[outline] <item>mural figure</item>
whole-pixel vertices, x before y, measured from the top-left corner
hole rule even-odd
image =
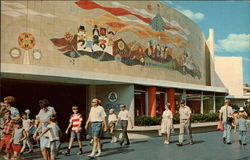
[[[99,36],[100,36],[98,27],[96,26],[98,25],[94,25],[94,29],[92,30],[93,38],[93,45],[99,45]]]

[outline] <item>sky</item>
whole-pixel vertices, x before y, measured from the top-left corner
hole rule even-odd
[[[207,40],[208,36],[209,28],[213,28],[215,35],[215,56],[237,57],[241,56],[243,59],[243,74],[244,84],[250,84],[250,33],[250,26],[249,28],[250,20],[249,8],[250,2],[244,1],[164,1],[164,3],[176,9],[184,14],[198,24],[201,29],[204,33]]]

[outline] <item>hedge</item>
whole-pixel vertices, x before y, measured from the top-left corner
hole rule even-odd
[[[137,116],[139,117],[135,117],[135,125],[138,126],[149,126],[160,125],[161,121],[161,117],[157,117],[143,116]],[[219,120],[218,115],[219,114],[214,113],[210,113],[208,114],[192,114],[191,117],[191,122],[195,123],[200,122],[215,122]],[[179,116],[180,115],[176,114],[173,116],[173,120],[174,124],[178,124],[179,122]]]

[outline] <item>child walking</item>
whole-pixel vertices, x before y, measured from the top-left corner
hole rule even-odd
[[[50,149],[50,160],[56,160],[56,157],[59,151],[60,145],[60,138],[62,134],[60,129],[56,122],[57,122],[56,116],[53,113],[50,118],[50,121],[47,127],[42,134],[40,134],[36,139],[38,140],[39,139],[48,132],[49,132]]]
[[[0,143],[0,154],[5,146],[6,152],[6,156],[3,157],[6,159],[10,159],[11,155],[11,139],[13,131],[13,122],[11,118],[11,111],[9,110],[5,110],[4,114],[5,118],[3,125],[3,128],[1,128],[3,135],[3,136]]]
[[[22,124],[23,123],[21,118],[14,120],[14,129],[11,140],[9,141],[13,142],[12,146],[13,152],[14,150],[14,154],[13,156],[15,160],[19,160],[21,159],[20,154],[20,152],[23,146],[23,142],[26,138],[27,140],[27,133],[23,127]]]
[[[248,121],[245,119],[243,118],[245,117],[244,114],[239,114],[239,119],[237,119],[236,124],[238,126],[239,138],[239,143],[240,145],[244,145],[248,144],[246,142],[246,135],[247,131]],[[243,109],[242,113],[244,111]]]
[[[70,154],[70,150],[74,141],[75,137],[77,139],[79,146],[79,152],[76,154],[79,155],[83,154],[82,149],[82,144],[80,136],[82,130],[81,126],[83,118],[82,120],[82,114],[78,113],[78,106],[74,105],[72,108],[73,113],[70,118],[69,122],[70,122],[67,129],[66,130],[66,134],[68,134],[68,131],[71,127],[71,133],[69,145],[67,151],[63,153],[66,155],[66,156]]]
[[[126,142],[125,146],[126,145],[130,145],[130,144],[127,132],[128,122],[129,120],[131,124],[131,128],[133,128],[133,126],[131,118],[129,115],[128,109],[127,111],[126,109],[126,105],[122,104],[120,106],[120,111],[118,115],[118,119],[117,124],[120,120],[122,131],[122,138],[119,144],[121,145],[119,146],[122,146],[125,140]]]
[[[28,137],[24,140],[22,150],[21,148],[21,153],[23,153],[25,149],[26,145],[26,143],[29,149],[30,150],[26,153],[31,153],[33,152],[33,148],[29,137],[30,136],[29,132],[30,134],[30,130],[32,126],[31,125],[31,121],[28,117],[28,115],[25,111],[22,115],[22,124],[24,129],[25,129],[27,136]]]
[[[108,120],[109,131],[112,137],[111,143],[116,143],[117,141],[117,139],[114,132],[116,121],[117,123],[117,117],[115,113],[114,114],[114,109],[110,109],[109,111],[109,115]]]

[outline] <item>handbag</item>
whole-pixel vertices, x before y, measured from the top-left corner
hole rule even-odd
[[[233,118],[232,117],[228,117],[228,106],[226,109],[226,113],[227,119],[225,120],[229,123],[232,123],[233,122]]]
[[[224,127],[222,123],[223,122],[219,122],[217,128],[217,130],[224,131]]]

